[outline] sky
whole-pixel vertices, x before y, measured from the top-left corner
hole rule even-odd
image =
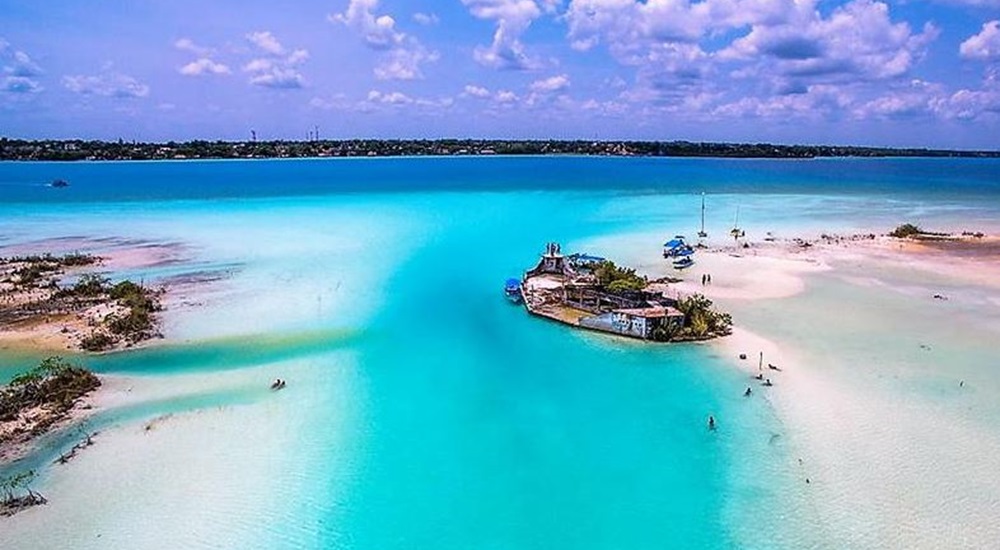
[[[1000,149],[1000,0],[299,0],[294,2],[155,0],[0,0],[0,136],[22,138],[72,138],[153,141],[200,139],[274,139],[345,138],[475,138],[687,140]]]

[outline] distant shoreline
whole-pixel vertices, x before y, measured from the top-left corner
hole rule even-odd
[[[244,141],[203,141],[146,143],[117,141],[59,140],[23,140],[0,138],[0,161],[127,161],[172,160],[395,157],[564,156],[776,159],[853,158],[1000,158],[1000,150],[990,151],[821,145],[780,145],[765,143],[734,143],[669,141],[503,140],[382,140]]]

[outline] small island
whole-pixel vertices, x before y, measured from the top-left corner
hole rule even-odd
[[[86,254],[73,253],[60,256],[48,254],[0,258],[0,325],[11,339],[43,340],[41,347],[78,349],[96,352],[131,346],[159,335],[156,314],[163,309],[159,301],[162,291],[126,280],[115,283],[100,274],[86,269],[100,264],[101,258]]]
[[[730,314],[717,311],[710,300],[699,294],[669,297],[664,282],[649,282],[647,278],[637,275],[634,269],[618,266],[605,258],[583,254],[564,256],[558,243],[549,243],[538,264],[526,273],[520,285],[520,292],[525,308],[530,314],[550,319],[576,327],[648,341],[665,342],[699,341],[731,334],[732,322]]]
[[[26,445],[35,438],[47,432],[68,419],[75,410],[82,407],[82,399],[102,385],[96,375],[84,368],[73,364],[55,355],[43,360],[35,367],[14,377],[7,386],[0,387],[0,464],[15,460],[21,456]]]
[[[0,387],[0,465],[11,463],[23,457],[37,437],[65,424],[85,409],[90,407],[85,398],[101,386],[101,380],[90,371],[54,356],[43,360],[35,367],[14,377],[6,386]],[[27,508],[46,503],[46,498],[29,488],[34,476],[34,471],[18,471],[0,479],[0,516],[9,516]],[[91,435],[87,435],[83,447],[92,443]],[[64,455],[59,461],[64,462],[69,459]]]

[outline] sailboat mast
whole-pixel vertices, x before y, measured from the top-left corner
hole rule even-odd
[[[705,194],[703,191],[702,195],[701,214],[701,229],[700,233],[703,234],[705,233]]]

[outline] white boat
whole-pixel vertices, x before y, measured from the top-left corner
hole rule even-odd
[[[673,268],[678,270],[685,269],[694,265],[694,259],[690,256],[685,256],[680,258],[676,259],[672,262]]]

